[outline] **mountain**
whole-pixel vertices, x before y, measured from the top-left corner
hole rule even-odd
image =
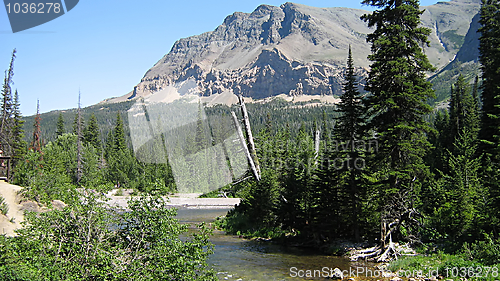
[[[225,101],[234,100],[233,93],[257,99],[283,94],[288,96],[309,95],[340,95],[343,80],[348,46],[352,45],[357,74],[365,78],[370,63],[367,59],[371,47],[366,41],[366,35],[372,32],[359,17],[369,11],[346,8],[318,8],[292,3],[285,3],[279,7],[264,5],[259,6],[251,13],[237,12],[227,17],[222,24],[213,31],[178,40],[169,52],[148,71],[132,92],[122,97],[107,100],[107,102],[117,102],[158,93],[166,97],[183,95],[179,91],[187,81],[194,81],[204,97],[217,98]],[[444,69],[457,55],[465,40],[473,18],[480,8],[480,0],[452,0],[421,8],[426,10],[422,16],[422,25],[431,29],[430,46],[425,51],[431,62],[440,70]]]
[[[446,102],[450,95],[450,88],[457,79],[459,75],[463,75],[466,80],[471,83],[477,75],[481,74],[479,59],[479,38],[480,34],[478,30],[480,27],[480,16],[478,12],[473,18],[468,31],[464,39],[464,42],[453,61],[444,68],[430,78],[429,80],[433,85],[435,91],[436,97],[435,101],[438,103],[444,101]]]

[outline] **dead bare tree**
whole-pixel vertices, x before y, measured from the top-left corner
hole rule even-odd
[[[233,118],[233,121],[237,131],[239,139],[242,145],[249,164],[256,180],[260,182],[260,174],[257,169],[253,160],[253,158],[250,153],[249,149],[247,145],[244,137],[243,132],[237,117],[233,110],[231,113]]]
[[[259,161],[258,160],[254,142],[253,135],[251,129],[248,113],[244,102],[243,96],[239,95],[238,97],[243,117],[244,127],[245,127],[248,146],[249,151],[255,165],[256,170],[260,177],[261,172],[260,169]]]
[[[320,143],[320,133],[321,133],[319,129],[315,131],[315,159],[317,159],[319,155]],[[317,160],[316,161],[317,163]]]
[[[42,141],[40,124],[41,120],[39,106],[39,100],[37,100],[37,112],[36,114],[34,123],[33,140],[31,144],[31,149],[32,149],[37,152],[41,152],[42,145],[43,145]]]
[[[386,204],[381,214],[381,232],[380,243],[378,246],[361,250],[352,251],[350,254],[350,260],[366,259],[371,261],[382,262],[393,260],[404,254],[405,251],[413,255],[414,253],[406,247],[402,247],[399,243],[394,243],[393,238],[397,241],[405,241],[412,245],[421,243],[417,235],[415,234],[422,225],[419,219],[423,217],[414,207],[412,195],[410,189],[405,189],[398,192],[391,196],[389,201]]]

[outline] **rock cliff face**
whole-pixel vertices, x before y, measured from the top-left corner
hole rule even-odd
[[[478,31],[481,25],[479,22],[480,18],[480,14],[479,13],[474,16],[470,25],[470,28],[465,37],[464,43],[457,54],[455,61],[464,62],[478,62],[479,58],[479,40],[480,34]]]
[[[473,18],[468,31],[463,41],[463,44],[452,62],[432,76],[429,80],[434,86],[436,97],[436,102],[444,102],[443,106],[447,104],[447,100],[450,96],[450,88],[456,81],[459,75],[463,75],[467,82],[472,82],[476,76],[481,74],[479,59],[479,40],[480,34],[478,30],[480,26],[479,20],[481,15],[476,14]]]
[[[222,24],[213,31],[178,40],[169,52],[151,68],[127,98],[147,96],[163,89],[193,78],[204,96],[208,96],[228,92],[258,99],[282,94],[291,95],[335,95],[340,94],[348,47],[352,46],[356,70],[360,77],[364,77],[370,64],[366,57],[370,52],[370,45],[366,43],[366,35],[372,32],[359,17],[368,11],[345,8],[317,8],[291,3],[285,3],[279,7],[262,5],[249,14],[237,12],[227,17]],[[456,55],[463,43],[473,17],[479,11],[479,0],[453,0],[422,8],[426,10],[422,17],[422,25],[432,29],[431,46],[425,50],[430,60],[439,70],[445,67]]]

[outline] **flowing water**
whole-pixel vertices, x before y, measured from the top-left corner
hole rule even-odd
[[[358,276],[357,280],[367,280],[366,276],[377,276],[378,272],[372,264],[361,262],[354,263],[345,258],[330,256],[326,256],[314,251],[301,248],[285,247],[268,242],[243,239],[236,236],[228,235],[221,231],[215,231],[210,241],[215,245],[214,252],[209,259],[209,263],[216,271],[220,280],[254,280],[258,281],[271,280],[329,280],[324,276],[336,268],[352,272],[348,277]],[[183,223],[213,222],[216,217],[227,214],[228,209],[184,209],[180,208],[177,217]],[[307,269],[312,277],[306,277]]]

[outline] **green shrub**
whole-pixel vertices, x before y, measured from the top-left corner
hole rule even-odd
[[[470,245],[466,242],[463,247],[462,252],[465,256],[472,260],[475,260],[485,265],[491,265],[500,263],[500,240],[493,240],[490,235],[485,234],[485,240],[476,242],[476,243]]]
[[[18,236],[10,238],[0,236],[0,275],[4,281],[21,280],[194,280],[217,280],[214,271],[208,267],[206,260],[212,252],[213,245],[208,241],[210,230],[204,225],[199,225],[199,230],[190,236],[183,234],[188,231],[188,226],[181,224],[174,218],[176,211],[168,208],[164,199],[158,196],[145,196],[128,201],[130,211],[110,210],[104,203],[105,198],[88,190],[77,197],[82,198],[79,203],[72,204],[62,210],[52,210],[42,213],[29,213],[25,215],[24,228],[18,230]]]
[[[123,190],[124,189],[120,188],[116,191],[115,196],[123,196]]]
[[[5,198],[1,196],[0,197],[0,213],[4,215],[7,215],[9,208],[6,202],[5,203]]]

